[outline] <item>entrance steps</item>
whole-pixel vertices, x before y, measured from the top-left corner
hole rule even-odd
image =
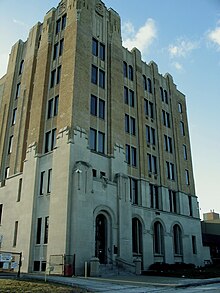
[[[110,277],[119,275],[126,276],[130,275],[134,275],[134,273],[130,272],[123,267],[120,266],[120,267],[114,264],[100,264],[99,270],[101,278],[102,277]]]

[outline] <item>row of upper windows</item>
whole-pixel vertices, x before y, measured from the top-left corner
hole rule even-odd
[[[93,38],[92,41],[92,54],[97,57],[98,57],[103,61],[105,61],[105,45],[97,40],[98,39]]]
[[[56,26],[55,33],[57,34],[63,30],[65,29],[66,25],[67,18],[67,14],[64,14],[63,16],[59,18],[56,22]]]

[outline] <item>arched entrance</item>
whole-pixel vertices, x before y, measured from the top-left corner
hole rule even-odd
[[[103,264],[107,263],[107,220],[105,216],[106,215],[100,214],[96,217],[96,226],[95,245],[95,253],[96,257],[98,257],[101,264]]]

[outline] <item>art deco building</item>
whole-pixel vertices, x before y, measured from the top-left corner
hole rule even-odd
[[[92,257],[97,256],[101,263],[110,263],[115,261],[128,266],[133,264],[133,260],[139,257],[145,270],[154,262],[174,263],[179,262],[203,264],[203,251],[197,198],[195,193],[185,97],[177,88],[170,74],[161,75],[156,64],[152,61],[148,64],[142,60],[140,51],[135,48],[129,51],[122,46],[120,17],[113,9],[109,9],[99,0],[68,0],[60,2],[57,8],[52,8],[45,16],[43,23],[38,23],[32,28],[26,41],[19,40],[11,49],[7,72],[0,81],[0,219],[1,250],[23,252],[22,271],[44,271],[47,263],[56,263],[56,256],[64,257],[66,263],[74,264],[76,274],[82,273],[85,261],[89,262]],[[55,267],[54,272],[60,273],[61,269]]]

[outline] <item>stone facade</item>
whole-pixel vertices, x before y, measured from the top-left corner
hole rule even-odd
[[[120,20],[119,15],[112,9],[107,9],[102,1],[96,0],[65,0],[48,12],[45,17],[43,23],[38,23],[31,29],[26,42],[19,41],[13,46],[10,56],[7,73],[0,81],[0,216],[2,241],[1,248],[7,251],[23,252],[22,272],[44,271],[47,265],[55,265],[55,256],[73,256],[69,264],[74,264],[74,273],[83,274],[84,263],[97,256],[101,263],[111,263],[117,261],[132,269],[134,260],[138,257],[142,262],[142,269],[147,269],[153,262],[182,262],[202,265],[204,261],[198,203],[195,193],[185,97],[177,88],[170,74],[162,76],[154,62],[147,64],[142,61],[140,52],[135,47],[131,52],[122,47]],[[54,273],[63,273],[63,267],[54,266]]]

